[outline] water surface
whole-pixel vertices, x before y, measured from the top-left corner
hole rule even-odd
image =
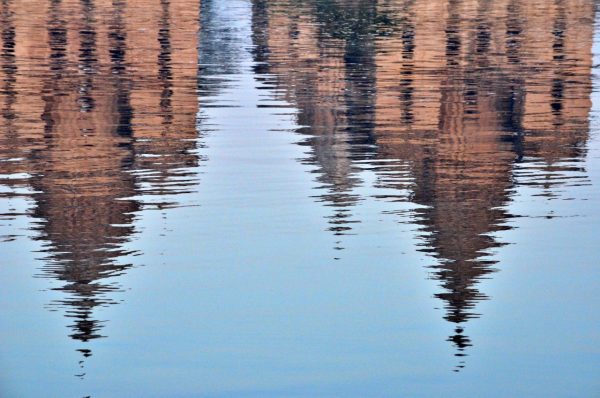
[[[1,294],[0,397],[119,397],[407,397],[466,396],[590,397],[600,395],[599,271],[600,163],[598,75],[600,35],[594,1],[382,0],[375,1],[209,0],[68,0],[34,1],[0,0],[0,272],[4,285]]]

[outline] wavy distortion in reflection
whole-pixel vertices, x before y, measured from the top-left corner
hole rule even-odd
[[[198,104],[196,91],[198,10],[183,0],[146,1],[143,14],[123,1],[89,0],[53,0],[44,8],[34,2],[18,2],[4,0],[0,13],[2,24],[2,134],[0,148],[3,157],[15,161],[0,163],[1,174],[25,176],[2,182],[14,189],[5,195],[13,195],[16,188],[28,186],[35,203],[32,213],[46,263],[38,276],[58,281],[64,298],[51,302],[50,309],[63,310],[72,321],[70,337],[84,343],[102,336],[102,323],[96,309],[119,302],[116,292],[122,290],[117,278],[132,266],[127,259],[132,253],[125,246],[136,234],[134,223],[137,212],[144,208],[164,209],[185,205],[176,197],[194,190],[198,182],[196,168],[198,164],[196,118]],[[83,343],[79,350],[86,358],[93,353]]]
[[[420,225],[420,249],[435,258],[430,277],[439,282],[441,290],[435,296],[444,302],[445,319],[456,326],[448,340],[456,347],[456,356],[463,357],[472,340],[464,333],[464,323],[480,315],[475,310],[477,302],[488,298],[478,287],[478,282],[495,272],[494,250],[502,245],[493,234],[511,227],[506,209],[516,186],[530,186],[549,199],[559,198],[562,189],[588,183],[585,171],[580,165],[585,158],[591,90],[591,50],[595,9],[592,1],[536,1],[525,4],[516,1],[450,0],[435,3],[411,0],[363,1],[320,1],[298,2],[254,0],[253,5],[254,54],[260,72],[280,91],[283,98],[299,108],[298,122],[310,155],[306,161],[317,166],[317,179],[322,185],[318,199],[335,210],[329,220],[335,233],[349,233],[352,222],[360,222],[352,216],[352,206],[364,199],[351,192],[362,183],[360,170],[374,170],[377,176],[375,198],[419,205],[409,216],[408,222]],[[461,359],[456,372],[465,365]]]
[[[567,199],[568,189],[589,183],[583,164],[589,132],[591,49],[595,10],[593,1],[445,0],[431,3],[423,0],[307,0],[252,0],[253,77],[298,111],[296,123],[307,156],[301,160],[315,174],[314,200],[327,207],[326,228],[335,239],[334,250],[341,251],[362,222],[356,209],[365,201],[380,200],[395,206],[402,222],[417,226],[418,249],[431,255],[430,277],[440,285],[434,295],[444,304],[444,319],[451,324],[450,341],[462,369],[471,342],[465,323],[480,316],[476,304],[489,298],[478,283],[497,271],[498,232],[515,227],[507,208],[518,187],[549,200]],[[203,108],[232,106],[213,102],[217,92],[237,83],[227,75],[243,74],[238,15],[229,20],[219,13],[223,1],[140,0],[134,3],[123,0],[51,0],[47,2],[0,0],[0,199],[27,199],[33,204],[27,215],[12,211],[0,215],[2,223],[29,216],[42,247],[43,265],[38,271],[61,296],[48,306],[70,318],[70,337],[78,341],[83,357],[92,355],[89,342],[104,336],[100,309],[119,302],[120,277],[134,266],[129,244],[139,232],[135,224],[143,209],[158,209],[166,217],[168,209],[192,204],[189,195],[198,191],[198,98]],[[365,171],[374,174],[376,182],[369,186]],[[206,123],[204,131],[219,131]]]

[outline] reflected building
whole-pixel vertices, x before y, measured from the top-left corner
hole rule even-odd
[[[123,43],[112,38],[109,45],[116,50],[104,62],[96,47],[99,34],[94,16],[94,6],[90,3],[82,4],[82,19],[78,21],[65,21],[68,3],[56,2],[50,4],[48,12],[48,74],[42,93],[43,107],[40,117],[44,124],[43,149],[35,152],[34,169],[41,172],[32,178],[32,184],[37,193],[34,217],[40,220],[40,238],[45,242],[46,262],[41,275],[58,279],[65,283],[59,289],[68,293],[66,300],[52,304],[68,307],[67,316],[76,319],[71,337],[83,341],[101,337],[99,321],[92,318],[94,308],[112,302],[105,294],[117,288],[106,279],[124,271],[130,265],[119,262],[119,257],[125,254],[121,248],[133,232],[132,215],[140,206],[134,201],[121,199],[133,196],[134,190],[133,176],[123,170],[123,166],[132,163],[132,133],[123,123],[132,112],[128,102],[128,92],[123,74]],[[70,30],[80,33],[74,37],[67,36]],[[114,11],[116,20],[121,12],[118,6]]]
[[[543,185],[546,190],[558,190],[558,184],[580,183],[585,176],[574,164],[583,160],[588,130],[591,84],[591,49],[594,11],[592,2],[539,2],[522,5],[517,2],[450,1],[419,7],[419,2],[387,1],[380,6],[396,10],[394,30],[389,36],[378,40],[377,121],[377,140],[381,158],[402,159],[411,166],[413,201],[424,206],[415,216],[423,231],[423,250],[430,252],[437,260],[432,272],[444,291],[435,295],[445,302],[446,320],[456,324],[456,333],[449,338],[458,348],[457,356],[462,356],[470,341],[464,334],[461,324],[478,315],[474,310],[477,301],[487,297],[477,289],[477,282],[493,271],[493,249],[501,245],[492,235],[507,227],[508,214],[505,209],[516,184]],[[518,172],[523,168],[533,170],[530,176]]]
[[[71,338],[84,342],[103,336],[96,308],[118,302],[113,293],[121,289],[116,278],[132,266],[123,258],[131,253],[125,247],[135,234],[135,213],[145,207],[177,206],[176,195],[187,192],[198,182],[194,169],[198,164],[196,132],[197,95],[196,91],[198,8],[183,0],[148,0],[133,7],[122,0],[53,0],[49,2],[20,2],[4,0],[1,8],[3,48],[1,60],[4,86],[0,95],[2,107],[1,146],[2,156],[15,161],[0,164],[2,174],[24,174],[23,180],[16,183],[30,186],[35,205],[32,212],[46,262],[38,276],[56,280],[65,298],[51,303],[51,308],[64,310],[66,316],[73,319]],[[80,351],[87,357],[92,352],[84,345]]]
[[[434,2],[407,0],[353,1],[311,1],[299,6],[282,1],[255,0],[253,6],[255,56],[262,79],[270,78],[281,96],[299,109],[298,122],[310,149],[308,162],[317,166],[320,180],[326,183],[328,193],[320,196],[333,204],[338,199],[352,204],[361,199],[354,195],[349,202],[342,196],[361,183],[359,171],[366,166],[377,173],[376,196],[391,201],[409,201],[420,206],[410,218],[419,228],[420,249],[435,258],[431,276],[440,283],[441,291],[435,295],[444,302],[445,319],[454,325],[454,332],[449,338],[460,358],[471,343],[464,331],[464,323],[479,315],[475,308],[478,301],[488,298],[477,286],[494,271],[494,251],[503,244],[494,235],[510,227],[507,207],[517,186],[533,186],[538,194],[551,198],[560,194],[561,186],[586,183],[585,171],[580,165],[584,159],[591,102],[591,52],[595,4],[590,0],[544,2],[539,0],[525,4],[517,1],[453,0]]]
[[[352,232],[351,223],[360,222],[352,217],[352,208],[361,199],[354,192],[355,188],[362,184],[355,162],[370,158],[374,152],[375,47],[371,28],[376,19],[375,2],[311,1],[292,6],[284,3],[257,0],[253,2],[253,26],[254,54],[260,79],[269,81],[281,95],[280,99],[290,103],[298,109],[297,123],[301,126],[300,132],[307,137],[300,143],[308,148],[306,163],[315,166],[316,180],[324,192],[316,196],[317,200],[333,208],[333,214],[329,216],[329,229],[336,235],[342,235]],[[338,241],[337,250],[341,248]]]

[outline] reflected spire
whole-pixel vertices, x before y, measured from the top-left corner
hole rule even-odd
[[[120,289],[113,279],[131,266],[123,263],[118,259],[128,253],[121,248],[134,231],[132,213],[139,208],[136,202],[118,200],[133,195],[134,183],[131,175],[123,173],[122,166],[131,162],[132,156],[128,139],[119,137],[129,128],[121,124],[127,122],[130,109],[127,104],[128,93],[122,76],[124,51],[119,36],[119,23],[122,6],[117,4],[114,11],[117,24],[114,29],[111,53],[111,75],[100,75],[95,71],[96,43],[94,4],[90,1],[81,1],[83,17],[79,34],[79,69],[83,71],[83,78],[68,62],[67,22],[59,18],[64,14],[59,1],[51,5],[49,19],[57,22],[50,24],[49,32],[51,53],[49,66],[54,78],[44,97],[45,105],[44,115],[47,150],[39,154],[38,161],[44,168],[44,174],[34,179],[33,184],[37,191],[37,206],[34,215],[43,222],[40,227],[41,239],[49,242],[45,250],[47,263],[42,269],[42,276],[64,281],[64,285],[55,289],[68,293],[67,298],[53,302],[52,306],[66,308],[66,316],[74,320],[71,337],[84,343],[101,337],[102,321],[95,319],[95,308],[117,303],[109,294]],[[86,357],[91,356],[91,350],[81,347],[80,352]]]
[[[254,52],[262,79],[271,79],[285,100],[298,108],[299,131],[308,137],[301,143],[309,148],[306,163],[313,165],[323,193],[316,197],[335,210],[329,218],[335,234],[351,232],[351,209],[361,198],[354,189],[363,183],[361,171],[366,167],[377,175],[374,188],[384,190],[373,197],[386,200],[411,202],[417,206],[410,221],[420,226],[420,249],[436,259],[431,275],[441,285],[436,297],[444,302],[446,320],[454,325],[449,341],[456,347],[456,357],[464,357],[472,343],[466,334],[465,323],[479,316],[476,303],[489,297],[479,289],[479,282],[496,272],[495,251],[504,244],[495,237],[498,232],[510,228],[507,207],[517,185],[541,185],[545,195],[559,195],[559,186],[585,184],[585,170],[578,165],[584,158],[588,127],[592,33],[594,13],[592,0],[570,3],[560,0],[545,2],[538,0],[526,5],[510,0],[500,2],[453,0],[432,3],[416,0],[391,0],[378,2],[313,0],[293,7],[287,1],[253,1]],[[461,359],[455,370],[466,366]]]
[[[333,209],[327,217],[330,230],[336,237],[352,233],[352,224],[357,223],[352,210],[361,198],[353,192],[362,182],[356,162],[372,157],[375,144],[374,126],[375,114],[375,54],[373,25],[377,18],[375,2],[367,1],[346,2],[342,1],[327,2],[317,1],[306,2],[300,7],[286,8],[284,13],[270,10],[274,2],[253,1],[253,32],[261,32],[254,34],[255,60],[259,66],[260,79],[271,79],[276,87],[280,89],[285,100],[295,105],[299,111],[297,118],[300,133],[306,137],[300,144],[308,148],[307,157],[304,162],[315,167],[316,180],[319,184],[318,190],[325,191],[314,196],[316,200]],[[335,250],[343,249],[342,240],[336,238]]]
[[[506,228],[510,216],[505,210],[515,186],[514,165],[528,156],[539,156],[530,150],[531,142],[527,126],[533,115],[528,105],[540,90],[556,93],[556,81],[546,72],[561,65],[553,58],[547,61],[545,73],[539,73],[539,63],[547,52],[557,53],[558,43],[536,38],[531,48],[522,49],[532,39],[522,37],[529,28],[553,26],[547,22],[556,18],[560,23],[554,23],[554,37],[562,38],[562,25],[568,24],[565,12],[547,12],[541,19],[527,21],[526,15],[514,15],[521,8],[508,0],[505,5],[484,1],[474,3],[457,0],[448,0],[443,9],[433,7],[417,16],[414,28],[414,58],[419,60],[413,75],[412,104],[427,109],[426,113],[413,110],[414,118],[406,118],[402,79],[396,71],[408,65],[401,47],[405,44],[401,28],[378,41],[378,101],[377,140],[382,159],[403,158],[396,167],[389,164],[381,172],[398,171],[399,181],[406,181],[406,164],[410,165],[413,184],[410,200],[424,207],[416,211],[416,222],[422,226],[421,249],[436,258],[437,263],[431,267],[433,276],[443,290],[434,296],[445,302],[445,320],[457,325],[448,340],[456,347],[456,357],[464,357],[471,341],[465,333],[465,322],[480,315],[475,310],[477,302],[489,298],[476,286],[495,271],[494,250],[502,245],[493,235]],[[576,86],[589,84],[589,49],[591,45],[590,25],[585,27],[588,56],[577,59],[571,68],[582,73],[570,83]],[[582,99],[585,104],[565,129],[570,135],[580,130],[577,124],[587,123],[589,108],[589,93],[573,96],[572,106]],[[564,134],[549,127],[543,134],[562,148]],[[507,10],[507,26],[492,18],[492,7]],[[584,14],[591,3],[584,7],[574,6],[570,11],[573,19]],[[388,187],[401,187],[387,174],[382,174],[381,183],[386,182]],[[446,13],[446,27],[440,28],[431,23]],[[547,112],[539,119],[545,121],[556,119],[554,114]],[[496,42],[506,43],[503,53],[494,48]],[[459,370],[466,365],[462,359],[454,370]],[[402,9],[404,2],[396,1],[395,9]],[[521,50],[532,59],[521,59]],[[552,104],[550,97],[539,102]],[[577,176],[567,176],[570,181],[577,181]]]
[[[1,172],[24,174],[14,183],[27,186],[35,205],[31,213],[45,262],[36,276],[51,279],[52,289],[63,294],[47,306],[53,311],[62,311],[69,320],[69,336],[81,344],[78,349],[84,360],[92,355],[92,341],[104,337],[104,320],[100,318],[100,309],[120,302],[118,294],[122,289],[118,278],[132,267],[127,258],[133,254],[126,246],[137,232],[134,224],[137,214],[144,206],[152,207],[152,197],[161,196],[160,202],[172,207],[181,205],[175,197],[189,192],[197,182],[196,126],[197,100],[197,53],[198,11],[185,0],[155,1],[149,0],[142,14],[122,0],[51,0],[45,9],[27,2],[13,3],[9,0],[0,0],[0,15],[2,38],[0,104],[10,104],[0,109],[16,121],[12,130],[5,129],[5,117],[0,118],[2,124],[0,152],[10,154],[11,162],[0,162]],[[148,49],[145,29],[160,26],[155,47]],[[31,15],[47,24],[29,25]],[[146,73],[145,68],[155,68],[154,73]]]

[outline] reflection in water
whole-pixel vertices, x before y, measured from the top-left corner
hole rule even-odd
[[[119,289],[110,278],[118,275],[131,266],[118,261],[125,253],[121,248],[133,232],[132,221],[134,212],[140,208],[138,202],[120,199],[134,194],[134,177],[123,170],[123,166],[132,163],[129,92],[124,74],[123,5],[116,3],[113,10],[110,43],[111,49],[108,67],[104,73],[95,73],[96,37],[92,3],[82,3],[84,17],[74,43],[70,43],[67,35],[64,5],[59,1],[50,4],[48,30],[49,44],[49,78],[43,92],[44,150],[36,153],[35,164],[42,172],[30,181],[37,192],[34,216],[41,221],[39,238],[45,241],[46,263],[42,270],[42,276],[55,278],[65,283],[59,289],[67,293],[67,298],[52,304],[67,308],[66,315],[74,319],[72,338],[85,342],[100,337],[101,322],[93,317],[95,307],[115,303],[106,293]],[[89,350],[81,349],[85,356],[90,356]],[[71,49],[79,56],[71,58]]]
[[[62,297],[48,306],[69,318],[70,332],[84,358],[92,355],[90,341],[104,336],[99,309],[119,302],[120,277],[132,267],[134,253],[127,247],[140,231],[137,222],[143,209],[158,209],[166,218],[171,208],[197,204],[187,194],[198,196],[198,126],[216,135],[227,129],[212,125],[206,109],[234,107],[217,95],[246,80],[259,82],[266,108],[273,105],[271,94],[295,109],[300,143],[307,151],[301,160],[314,174],[313,199],[327,208],[325,225],[340,252],[361,230],[359,209],[365,203],[385,203],[401,221],[417,227],[418,249],[431,255],[430,276],[438,285],[435,295],[443,305],[460,371],[472,342],[464,324],[478,316],[477,303],[488,298],[478,283],[500,269],[495,253],[503,244],[497,233],[515,226],[508,208],[518,187],[548,200],[566,199],[571,189],[589,183],[583,164],[589,132],[591,48],[595,12],[593,0],[534,0],[528,3],[512,0],[307,0],[251,0],[251,11],[220,0],[66,0],[32,1],[0,0],[0,199],[5,203],[19,197],[33,204],[25,215],[11,208],[0,216],[2,222],[28,217],[42,250],[38,274]],[[252,47],[246,47],[245,35],[251,35]],[[17,235],[6,235],[0,241],[13,241]]]
[[[0,163],[2,174],[24,176],[4,183],[31,187],[36,205],[31,215],[37,220],[38,239],[42,241],[45,263],[39,276],[60,281],[64,298],[53,302],[51,308],[64,309],[66,316],[73,319],[71,338],[84,342],[101,337],[101,322],[94,313],[96,308],[116,303],[114,292],[121,290],[116,278],[132,266],[123,258],[130,253],[123,247],[135,235],[134,214],[143,207],[166,207],[179,205],[174,196],[191,190],[196,184],[196,124],[197,100],[196,91],[197,49],[195,43],[198,29],[197,12],[185,1],[147,1],[145,13],[129,8],[126,1],[69,0],[53,0],[44,8],[29,2],[13,2],[4,0],[0,14],[2,21],[2,156],[13,161]],[[86,358],[92,353],[84,344],[80,350]],[[30,19],[47,21],[46,26],[29,23]]]
[[[300,132],[308,137],[301,143],[309,148],[309,157],[306,162],[317,166],[317,180],[322,191],[316,198],[334,210],[329,217],[330,230],[336,235],[348,234],[352,229],[351,224],[359,221],[352,217],[352,208],[361,199],[352,191],[363,182],[358,175],[359,170],[352,162],[372,157],[374,153],[375,83],[374,44],[371,29],[375,19],[375,2],[354,2],[343,7],[334,2],[307,2],[300,5],[275,2],[255,2],[253,8],[254,32],[262,32],[255,35],[256,61],[266,66],[260,70],[274,76],[274,85],[284,87],[284,99],[299,108],[298,123],[301,127]],[[337,242],[336,249],[341,249],[341,242]]]
[[[540,187],[539,194],[551,198],[559,196],[562,187],[586,183],[585,171],[578,165],[585,158],[591,86],[590,73],[594,10],[593,1],[535,1],[531,3],[454,0],[434,2],[408,0],[366,1],[314,1],[310,2],[253,1],[254,56],[262,74],[271,78],[286,100],[299,108],[298,120],[311,156],[307,161],[319,167],[317,180],[323,184],[319,199],[336,210],[330,221],[336,234],[350,230],[351,206],[361,199],[351,191],[361,183],[360,169],[374,170],[377,176],[375,197],[393,201],[409,201],[421,206],[410,215],[410,222],[420,225],[421,249],[437,259],[431,269],[442,290],[435,295],[445,303],[445,319],[456,325],[450,340],[457,348],[456,356],[463,356],[471,342],[464,332],[463,323],[476,316],[475,303],[488,297],[478,289],[477,282],[494,272],[493,250],[502,245],[493,234],[509,227],[506,207],[516,184]]]

